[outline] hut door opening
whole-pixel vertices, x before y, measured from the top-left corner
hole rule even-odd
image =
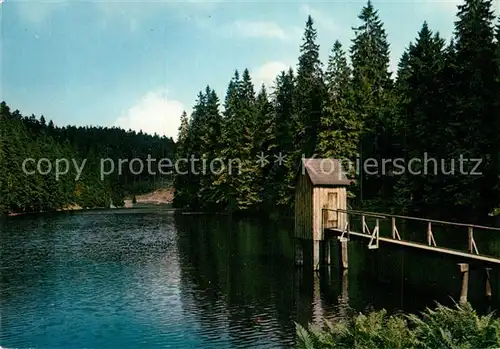
[[[338,228],[337,223],[338,225],[338,213],[335,211],[331,211],[333,210],[338,210],[337,193],[328,193],[328,208],[330,211],[328,211],[328,219],[327,226],[330,228]]]

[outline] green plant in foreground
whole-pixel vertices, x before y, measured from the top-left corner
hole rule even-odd
[[[298,342],[298,348],[304,349],[321,348],[372,349],[376,348],[393,349],[436,349],[440,348],[459,349],[473,349],[500,348],[500,320],[493,318],[493,314],[479,316],[469,303],[462,305],[458,305],[454,308],[449,308],[438,304],[435,310],[427,308],[420,316],[414,315],[394,315],[388,316],[385,310],[373,312],[366,315],[361,314],[351,319],[334,324],[325,320],[325,329],[310,324],[307,329],[296,323]]]

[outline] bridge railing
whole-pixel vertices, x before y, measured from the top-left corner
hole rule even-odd
[[[500,228],[471,224],[445,221],[399,215],[388,214],[384,214],[373,212],[337,209],[335,210],[324,208],[323,211],[335,211],[339,215],[345,215],[345,225],[341,227],[328,227],[323,221],[323,227],[327,229],[335,229],[343,232],[341,237],[348,236],[350,231],[359,231],[372,237],[369,248],[378,248],[378,239],[380,234],[381,224],[390,229],[390,237],[395,240],[402,240],[400,231],[398,229],[397,220],[420,222],[425,224],[426,234],[426,245],[434,247],[438,247],[433,229],[436,225],[448,227],[467,228],[467,251],[472,254],[480,254],[477,245],[474,233],[479,230],[500,232]],[[353,227],[355,218],[362,220],[354,230]],[[440,246],[449,248],[451,246]]]

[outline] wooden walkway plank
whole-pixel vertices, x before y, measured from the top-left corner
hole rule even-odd
[[[500,258],[470,253],[465,252],[457,250],[447,248],[443,248],[431,246],[425,244],[395,239],[383,237],[378,236],[378,240],[381,242],[393,244],[408,247],[440,253],[475,260],[496,264],[500,264]],[[348,234],[368,239],[372,239],[372,235],[357,232],[353,231],[349,231]],[[341,229],[327,229],[330,231],[340,234],[345,233],[345,231]]]

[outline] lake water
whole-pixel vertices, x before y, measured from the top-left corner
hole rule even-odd
[[[451,297],[459,299],[460,281],[456,260],[407,250],[403,251],[384,247],[372,252],[366,248],[366,241],[351,242],[349,249],[349,273],[340,276],[336,260],[331,268],[325,269],[317,276],[308,268],[295,268],[293,258],[293,243],[289,235],[293,228],[293,221],[246,220],[230,220],[226,217],[178,216],[160,208],[136,209],[71,213],[8,218],[0,223],[0,346],[10,348],[280,348],[293,347],[295,342],[295,323],[320,322],[323,316],[333,321],[360,311],[385,308],[391,311],[419,311],[436,300],[451,305]],[[497,308],[500,291],[498,271],[492,270],[493,300],[485,304],[481,265],[471,273],[469,300],[480,309]]]

